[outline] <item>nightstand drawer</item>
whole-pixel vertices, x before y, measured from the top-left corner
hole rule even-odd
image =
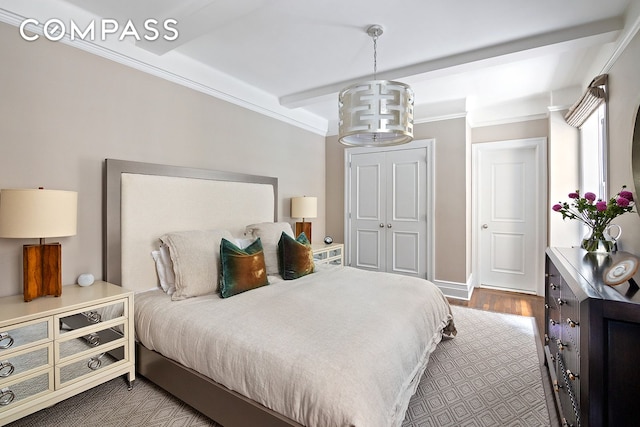
[[[37,397],[53,391],[53,369],[50,368],[34,375],[21,380],[11,382],[8,384],[0,386],[0,414],[5,411],[12,409]]]
[[[87,356],[72,360],[67,363],[62,363],[56,366],[56,388],[63,387],[73,384],[81,379],[95,375],[99,372],[106,371],[113,367],[119,366],[126,362],[126,343],[118,345],[107,344],[101,351],[97,351]]]
[[[4,358],[0,359],[0,388],[4,384],[19,378],[44,367],[49,367],[53,365],[52,342],[34,347],[30,347],[21,351],[16,351],[8,355]]]
[[[124,334],[118,331],[125,331],[124,321],[112,326],[111,320],[109,324],[97,329],[99,325],[92,325],[93,328],[82,329],[73,334],[74,338],[65,336],[62,340],[56,341],[56,361],[64,361],[71,357],[82,356],[100,350],[100,348],[119,340],[124,341]],[[82,331],[83,335],[77,337],[77,333]]]
[[[314,259],[319,261],[324,260],[331,258],[340,257],[342,254],[342,249],[341,247],[333,249],[319,252],[315,252],[314,255]]]
[[[58,325],[57,336],[62,337],[71,332],[86,330],[92,328],[97,324],[109,321],[115,319],[123,319],[128,317],[126,299],[106,304],[102,304],[66,313],[60,316],[56,316],[56,320]]]
[[[47,342],[52,340],[51,327],[53,318],[48,317],[43,319],[9,326],[0,330],[0,359],[4,358],[6,354],[30,346]]]

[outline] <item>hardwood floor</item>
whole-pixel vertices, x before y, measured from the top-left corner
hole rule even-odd
[[[482,288],[475,288],[470,301],[448,298],[451,305],[458,305],[482,310],[533,317],[535,318],[538,331],[538,336],[544,336],[544,297],[520,293]]]

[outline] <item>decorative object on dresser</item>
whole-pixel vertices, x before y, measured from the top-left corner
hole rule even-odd
[[[373,80],[356,83],[343,89],[339,94],[339,142],[347,146],[378,147],[391,146],[407,143],[413,141],[413,120],[414,92],[409,86],[401,82],[385,80],[377,80],[377,40],[383,33],[383,28],[379,25],[370,25],[366,31],[373,41]]]
[[[640,383],[640,365],[636,361],[640,350],[640,294],[636,281],[640,279],[624,281],[613,287],[606,284],[606,275],[627,260],[636,258],[622,251],[610,254],[594,254],[580,248],[549,248],[546,253],[545,330],[545,349],[546,363],[553,386],[556,404],[563,426],[637,426],[637,388]]]
[[[93,284],[95,280],[94,276],[89,273],[80,274],[77,280],[77,284],[80,286],[89,286]]]
[[[317,197],[310,197],[304,196],[302,197],[293,197],[291,200],[291,218],[302,218],[302,222],[296,222],[296,227],[295,234],[297,237],[300,233],[304,232],[310,242],[312,242],[312,236],[311,232],[312,226],[310,222],[306,222],[305,218],[317,218]]]
[[[561,202],[551,207],[555,211],[561,213],[564,219],[576,219],[589,228],[589,235],[582,240],[581,247],[590,252],[607,253],[617,249],[616,244],[622,233],[621,227],[610,222],[618,216],[633,210],[634,202],[632,193],[626,190],[626,186],[622,186],[621,191],[607,201],[601,200],[592,192],[586,192],[582,197],[578,189],[567,196],[573,200],[572,204]],[[611,235],[611,227],[617,227],[617,236]]]
[[[24,301],[28,302],[35,298],[48,295],[60,296],[62,291],[61,262],[61,243],[44,243],[44,238],[76,235],[77,223],[77,193],[72,191],[50,190],[40,189],[4,189],[0,191],[0,237],[9,238],[39,238],[41,242],[37,245],[23,245],[23,272]]]
[[[616,286],[625,282],[629,281],[631,288],[638,286],[633,277],[636,273],[638,269],[638,259],[635,257],[629,257],[629,258],[618,260],[605,271],[604,276],[604,280],[607,285]]]
[[[134,334],[133,327],[133,293],[121,287],[105,282],[97,282],[92,287],[69,286],[64,295],[57,298],[40,299],[25,305],[19,295],[0,298],[0,361],[0,425],[4,425],[122,375],[128,375],[130,388],[135,378]]]

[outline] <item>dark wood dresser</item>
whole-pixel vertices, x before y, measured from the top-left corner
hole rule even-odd
[[[608,255],[595,255],[578,248],[549,248],[546,252],[545,316],[545,352],[546,362],[553,386],[556,405],[562,426],[586,427],[605,426],[640,426],[640,290],[634,283],[626,282],[617,286],[609,286],[604,283],[604,273],[615,263],[632,255],[621,251]],[[640,273],[636,273],[633,279],[640,285]]]

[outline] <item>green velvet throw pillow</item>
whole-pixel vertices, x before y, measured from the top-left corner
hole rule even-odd
[[[259,238],[247,247],[243,249],[241,249],[233,243],[228,240],[223,238],[221,242],[220,252],[222,269],[221,286],[221,296],[225,298],[253,289],[269,284],[267,277],[263,250],[261,242]]]
[[[302,233],[295,239],[283,232],[278,243],[278,255],[279,273],[284,280],[293,280],[314,272],[314,265],[313,254],[310,243],[305,234]]]

